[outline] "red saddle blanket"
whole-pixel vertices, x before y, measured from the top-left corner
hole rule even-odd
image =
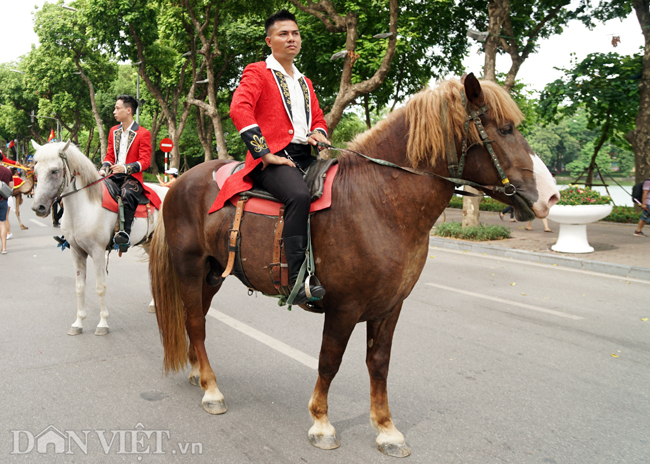
[[[331,194],[333,181],[338,170],[338,163],[331,166],[326,174],[323,189],[323,195],[318,199],[311,203],[310,213],[326,209],[330,207],[332,198]],[[252,213],[261,214],[269,216],[278,216],[280,207],[282,207],[282,203],[254,197],[245,202],[244,211]],[[220,189],[233,170],[234,164],[228,163],[217,170],[214,174],[214,179]],[[236,205],[240,195],[236,194],[228,200],[233,204]]]
[[[21,178],[17,176],[13,176],[14,187],[12,188],[16,189],[20,187],[25,181]]]
[[[101,182],[102,192],[102,207],[116,213],[118,212],[118,203],[113,199],[103,181]],[[149,204],[156,209],[160,209],[161,201],[156,192],[147,186],[143,184],[145,194],[149,200]],[[146,204],[139,204],[136,210],[135,218],[146,218],[147,216]]]

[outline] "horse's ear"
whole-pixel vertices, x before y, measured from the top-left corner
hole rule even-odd
[[[463,82],[466,94],[468,101],[475,105],[475,106],[480,107],[484,105],[483,93],[479,82],[476,78],[473,73],[469,73],[471,74],[466,75]]]
[[[68,151],[67,150],[71,142],[71,139],[69,139],[61,151],[62,152]]]
[[[41,148],[41,144],[40,146],[35,140],[31,139],[31,142],[33,147],[36,151]]]

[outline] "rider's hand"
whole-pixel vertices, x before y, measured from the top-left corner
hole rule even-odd
[[[125,173],[126,171],[125,166],[120,164],[115,164],[111,166],[111,172],[114,174],[121,173]]]
[[[106,172],[104,170],[100,170],[99,173],[101,177],[105,177],[106,176]]]
[[[263,170],[269,165],[273,164],[274,165],[287,165],[291,167],[295,167],[295,165],[292,161],[287,158],[283,157],[270,153],[269,153],[261,157],[263,166],[262,169]]]
[[[317,145],[319,141],[325,143],[330,144],[325,136],[325,135],[318,131],[315,131],[311,133],[311,134],[308,138],[308,143],[311,145]],[[324,147],[318,147],[319,151],[324,149]]]

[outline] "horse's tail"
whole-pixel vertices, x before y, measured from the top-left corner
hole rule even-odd
[[[158,325],[164,350],[164,368],[166,375],[171,371],[180,371],[188,364],[188,342],[185,325],[185,313],[180,291],[180,286],[178,276],[171,259],[171,251],[166,239],[164,221],[159,217],[150,247],[150,261],[149,266],[151,277],[151,285]]]

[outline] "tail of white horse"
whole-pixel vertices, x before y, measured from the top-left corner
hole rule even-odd
[[[166,242],[164,220],[160,216],[150,246],[150,259],[149,266],[151,278],[151,284],[156,316],[164,349],[164,369],[166,373],[182,370],[188,364],[188,342],[185,325],[185,313],[181,297],[179,280],[171,258],[171,250]]]

